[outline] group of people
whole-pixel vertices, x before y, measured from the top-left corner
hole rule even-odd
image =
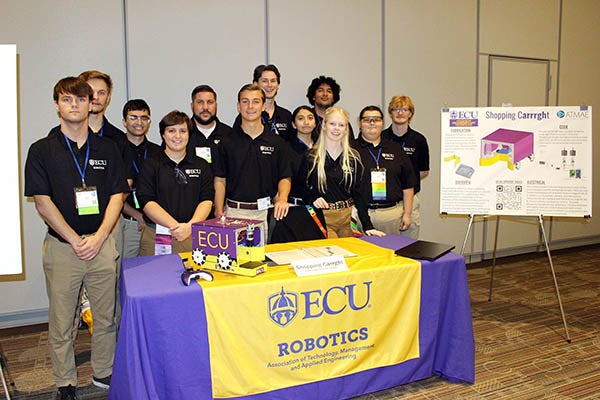
[[[111,99],[112,79],[100,71],[85,71],[77,77],[67,77],[55,84],[53,96],[60,123],[45,137],[30,146],[25,167],[25,195],[33,197],[35,206],[48,228],[43,247],[43,261],[49,304],[49,344],[58,399],[76,399],[77,374],[74,355],[74,321],[82,285],[86,290],[94,318],[91,361],[94,385],[109,388],[119,313],[117,284],[121,258],[191,250],[191,224],[217,216],[263,220],[268,224],[268,243],[353,236],[357,230],[367,235],[404,234],[417,238],[420,224],[419,199],[420,182],[429,172],[429,153],[426,138],[409,126],[416,109],[408,96],[393,96],[387,108],[393,124],[384,130],[384,113],[379,106],[369,105],[360,112],[358,134],[354,134],[347,111],[334,105],[339,101],[341,88],[334,78],[322,76],[313,79],[307,91],[308,105],[301,105],[291,112],[275,103],[282,75],[275,65],[260,65],[254,69],[253,82],[245,85],[237,92],[238,115],[231,128],[217,118],[217,94],[209,85],[199,85],[191,92],[191,119],[185,112],[174,110],[159,120],[160,146],[146,139],[151,123],[150,106],[142,99],[129,100],[122,110],[124,132],[112,125],[104,115]],[[358,216],[356,229],[352,228],[353,215]]]

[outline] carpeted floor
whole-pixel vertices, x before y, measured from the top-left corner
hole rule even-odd
[[[572,343],[567,343],[548,262],[545,253],[513,257],[498,261],[494,281],[493,301],[488,302],[490,278],[489,262],[468,265],[468,272],[475,337],[476,361],[476,383],[472,385],[450,383],[438,378],[432,378],[356,398],[363,400],[406,399],[428,400],[439,399],[544,399],[559,400],[600,398],[600,246],[590,246],[584,248],[556,251],[552,255]],[[47,342],[46,326],[0,330],[0,340],[15,386],[11,392],[13,399],[52,399],[54,391]],[[87,331],[79,331],[76,350],[79,375],[79,393],[81,399],[106,399],[107,391],[93,387],[90,382],[92,374],[89,362],[90,337]]]

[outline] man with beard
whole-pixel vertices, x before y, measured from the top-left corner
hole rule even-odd
[[[192,124],[194,129],[190,133],[187,148],[187,152],[202,158],[212,165],[218,143],[227,135],[231,132],[232,128],[220,121],[217,117],[217,94],[209,85],[199,85],[193,89],[191,96]]]

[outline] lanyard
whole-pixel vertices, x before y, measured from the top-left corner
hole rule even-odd
[[[324,227],[316,214],[316,213],[312,206],[308,205],[305,205],[305,207],[316,224],[325,238],[328,238],[327,231]]]
[[[86,151],[86,156],[83,168],[83,171],[73,151],[70,141],[67,136],[63,133],[66,143],[70,151],[81,178],[83,188],[87,187],[86,186],[85,181],[85,172],[89,159],[90,148],[90,144],[88,143]]]
[[[276,125],[277,119],[275,112],[274,113],[272,119],[268,119],[262,118],[263,120],[262,119],[263,124],[267,125],[270,121],[270,130],[271,132],[277,134],[275,135],[279,135],[279,132]],[[265,113],[268,115],[268,114],[266,111]]]
[[[379,169],[379,160],[382,152],[382,148],[380,147],[378,151],[377,157],[376,158],[374,154],[369,147],[368,150],[370,154],[376,163],[377,169]]]
[[[133,165],[137,175],[140,171],[135,160],[132,160]],[[144,150],[144,153],[143,160],[146,160],[147,156],[147,146]]]

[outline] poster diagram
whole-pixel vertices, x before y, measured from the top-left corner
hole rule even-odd
[[[447,214],[469,214],[490,215],[591,217],[592,203],[592,108],[587,106],[570,107],[487,107],[443,109],[441,115],[441,165],[440,212]]]

